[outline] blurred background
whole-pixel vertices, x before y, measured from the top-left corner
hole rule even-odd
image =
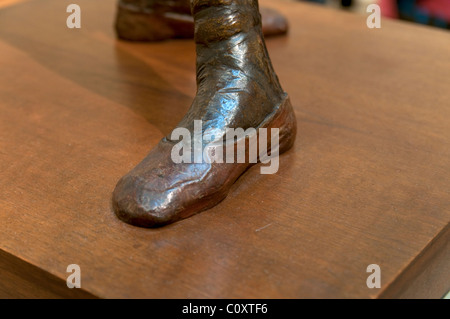
[[[299,0],[302,1],[313,2],[332,7],[366,14],[366,9],[369,4],[377,4],[380,6],[382,16],[396,19],[400,19],[422,24],[433,26],[446,29],[450,29],[450,0]]]
[[[450,29],[450,0],[296,0],[301,1],[315,3],[335,8],[363,14],[367,14],[366,10],[368,5],[377,3],[380,7],[382,16],[395,19],[399,19],[421,24],[428,25],[445,29]],[[29,0],[0,0],[0,8],[22,2]]]

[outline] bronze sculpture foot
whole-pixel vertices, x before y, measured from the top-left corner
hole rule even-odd
[[[279,153],[285,152],[293,145],[296,134],[296,119],[287,94],[282,90],[269,58],[262,33],[261,22],[257,0],[192,0],[192,6],[195,22],[195,36],[197,56],[197,93],[191,107],[178,126],[190,132],[196,131],[194,120],[202,120],[202,132],[213,132],[215,139],[225,140],[227,128],[279,128]],[[174,163],[172,154],[173,148],[179,142],[166,137],[149,153],[145,159],[119,181],[113,193],[113,207],[118,217],[125,222],[142,227],[156,227],[165,225],[190,216],[215,205],[225,198],[234,182],[253,163]]]
[[[125,40],[136,41],[156,41],[174,38],[192,38],[194,35],[194,22],[191,13],[189,0],[119,0],[115,26],[118,37]],[[288,30],[288,23],[285,17],[275,10],[268,8],[261,8],[263,33],[266,37],[270,36],[286,34]]]

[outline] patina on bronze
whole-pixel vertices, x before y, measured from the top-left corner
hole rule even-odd
[[[194,21],[191,13],[190,0],[119,0],[118,5],[117,14],[115,26],[118,37],[125,40],[136,41],[156,41],[174,38],[192,38],[194,35]],[[266,37],[269,36],[286,34],[288,30],[288,23],[285,17],[275,10],[268,8],[261,8],[263,32]]]
[[[287,150],[293,145],[296,134],[296,119],[287,94],[282,90],[269,58],[263,37],[257,0],[192,0],[192,6],[195,22],[195,37],[197,56],[197,93],[191,107],[178,126],[194,132],[194,120],[203,120],[202,130],[214,131],[215,136],[225,138],[226,128],[280,128],[279,153]],[[178,142],[166,137],[151,151],[144,160],[118,182],[113,194],[113,207],[118,217],[125,222],[141,227],[156,227],[168,224],[200,212],[217,204],[226,197],[232,185],[252,163],[187,163],[175,164],[171,157],[172,148]]]

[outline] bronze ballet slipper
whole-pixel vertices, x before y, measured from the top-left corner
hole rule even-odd
[[[279,128],[279,153],[285,152],[293,145],[296,135],[296,119],[287,94],[282,90],[269,58],[262,33],[261,22],[257,0],[215,0],[211,1],[193,0],[192,6],[195,22],[195,37],[197,56],[197,93],[191,107],[178,126],[190,132],[195,132],[195,120],[202,120],[202,132],[213,132],[216,140],[225,140],[227,129],[236,128]],[[142,227],[156,227],[166,225],[190,216],[215,205],[225,198],[234,182],[252,163],[174,163],[172,156],[173,147],[179,142],[168,137],[162,139],[158,145],[149,153],[145,159],[119,181],[113,193],[113,207],[118,217],[125,222]]]

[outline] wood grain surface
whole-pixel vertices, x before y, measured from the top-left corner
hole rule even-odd
[[[0,297],[197,298],[352,298],[441,297],[450,287],[450,228],[450,37],[446,31],[383,19],[381,30],[368,30],[364,17],[297,2],[263,1],[289,17],[291,32],[288,36],[267,40],[274,67],[295,108],[299,129],[295,148],[281,156],[279,173],[261,176],[256,165],[237,181],[228,198],[215,208],[163,229],[139,229],[120,222],[111,211],[111,193],[118,179],[140,161],[153,146],[176,125],[190,105],[196,90],[194,42],[185,40],[148,44],[117,42],[113,32],[115,1],[77,0],[82,10],[82,29],[76,30],[66,28],[66,1],[36,0],[0,8]],[[367,265],[379,264],[382,272],[382,289],[369,289],[366,285]],[[81,268],[81,289],[76,291],[66,288],[67,265],[78,264]]]

